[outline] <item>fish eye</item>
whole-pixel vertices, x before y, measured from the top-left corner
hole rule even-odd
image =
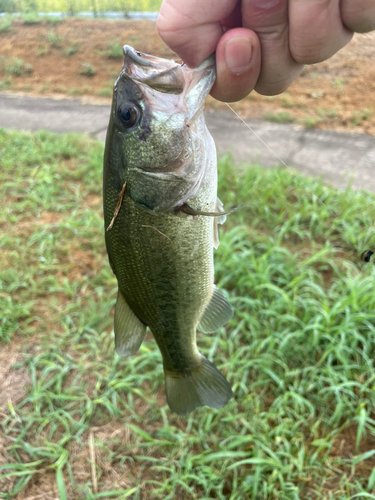
[[[138,107],[131,103],[122,103],[118,109],[118,119],[121,124],[124,128],[128,129],[134,126],[137,122],[140,115],[140,111]]]

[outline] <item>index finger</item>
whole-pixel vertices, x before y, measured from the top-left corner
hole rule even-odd
[[[179,55],[179,56],[189,67],[196,67],[201,63],[215,51],[219,40],[223,33],[223,28],[220,21],[228,17],[236,7],[237,0],[164,0],[161,6],[157,22],[157,28],[161,37],[168,46]]]

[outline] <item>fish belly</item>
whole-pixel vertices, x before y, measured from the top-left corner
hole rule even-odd
[[[163,356],[164,365],[167,370],[185,372],[201,361],[196,346],[196,327],[210,296],[214,279],[212,238],[213,232],[213,219],[208,217],[165,214],[161,215],[153,215],[138,207],[130,198],[126,197],[121,210],[121,217],[115,221],[119,230],[117,249],[111,259],[118,280],[119,288],[126,302],[138,318],[150,328]]]

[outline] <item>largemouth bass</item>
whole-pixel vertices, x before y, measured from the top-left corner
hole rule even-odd
[[[205,124],[203,112],[204,102],[215,80],[215,63],[213,55],[195,70],[173,61],[140,53],[125,45],[123,68],[115,84],[104,158],[104,209],[106,245],[110,263],[118,282],[118,293],[114,322],[116,352],[121,356],[130,356],[138,350],[149,327],[162,353],[167,400],[171,410],[180,415],[187,414],[199,406],[206,405],[215,408],[223,407],[232,396],[231,388],[223,375],[196,348],[196,331],[211,333],[223,326],[234,313],[223,293],[214,286],[213,247],[218,245],[217,224],[224,221],[225,213],[217,196],[217,162],[214,142]]]

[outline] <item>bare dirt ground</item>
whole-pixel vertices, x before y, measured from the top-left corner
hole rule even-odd
[[[54,96],[62,95],[83,96],[93,102],[110,102],[113,83],[121,68],[122,63],[121,46],[128,43],[141,51],[172,59],[174,54],[159,38],[153,21],[67,19],[55,25],[43,21],[37,24],[24,24],[22,20],[13,21],[11,26],[0,25],[0,90]],[[375,136],[375,33],[355,36],[351,43],[327,62],[306,67],[286,93],[275,97],[264,97],[254,92],[233,107],[243,116],[261,118],[279,122],[294,122],[309,127],[367,133]],[[207,106],[220,109],[225,105],[209,98]]]

